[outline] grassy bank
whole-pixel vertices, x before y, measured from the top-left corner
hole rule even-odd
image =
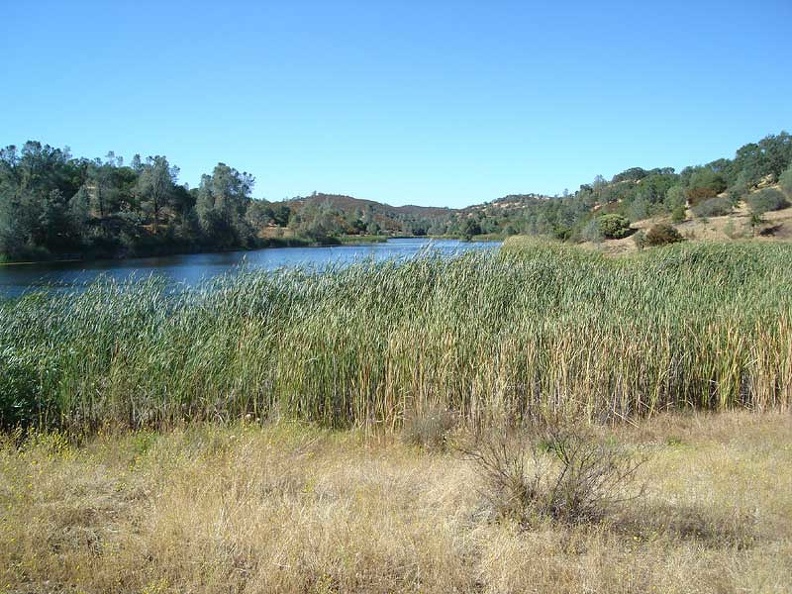
[[[58,434],[36,435],[17,448],[8,438],[0,447],[0,592],[169,593],[281,592],[288,593],[366,592],[598,593],[623,594],[639,592],[690,593],[787,592],[792,575],[792,456],[789,415],[731,413],[659,415],[607,433],[609,441],[652,452],[638,479],[648,485],[645,497],[623,505],[607,522],[573,527],[547,522],[525,532],[510,522],[492,521],[474,465],[454,450],[429,453],[390,437],[366,440],[361,432],[331,432],[283,423],[261,429],[252,425],[210,426],[160,433],[147,431],[97,435],[76,448]]]
[[[597,420],[634,416],[667,409],[788,409],[792,397],[792,245],[720,244],[680,245],[616,259],[565,246],[509,241],[500,254],[477,253],[450,260],[429,257],[404,263],[365,263],[320,274],[305,270],[246,272],[173,295],[155,280],[130,285],[96,284],[80,294],[32,295],[0,304],[0,385],[3,425],[32,424],[83,431],[109,427],[175,427],[187,421],[286,417],[318,422],[327,426],[394,427],[429,410],[448,409],[468,426],[521,421],[525,415],[550,409]]]
[[[389,237],[385,235],[344,235],[339,238],[342,245],[358,245],[362,244],[385,243],[388,241]]]

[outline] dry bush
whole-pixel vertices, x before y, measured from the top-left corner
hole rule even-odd
[[[432,407],[429,411],[423,414],[414,414],[406,419],[401,434],[402,441],[406,444],[423,448],[432,451],[441,451],[446,449],[448,434],[458,424],[453,412],[437,407]]]
[[[695,215],[700,218],[705,218],[717,216],[724,216],[730,214],[733,210],[733,205],[731,199],[724,197],[713,197],[694,204],[692,210]]]
[[[683,238],[677,229],[671,225],[663,224],[655,224],[646,234],[644,240],[644,244],[648,246],[656,246],[669,244],[683,241]]]
[[[640,495],[643,489],[632,489],[638,469],[645,461],[645,456],[635,454],[625,448],[597,437],[591,429],[578,425],[569,425],[559,422],[551,422],[524,433],[511,435],[497,434],[481,439],[475,447],[466,450],[467,455],[474,461],[483,483],[483,493],[496,517],[512,519],[525,529],[546,518],[564,524],[587,524],[600,522],[615,504]]]

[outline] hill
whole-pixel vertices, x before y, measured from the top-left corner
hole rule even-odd
[[[447,232],[465,235],[481,233],[508,235],[514,234],[547,236],[578,243],[599,243],[616,239],[606,222],[613,222],[615,216],[623,217],[625,235],[630,225],[649,220],[666,220],[676,223],[694,220],[701,222],[733,214],[735,219],[742,213],[754,218],[750,228],[754,231],[767,213],[786,208],[792,198],[792,136],[783,131],[740,147],[732,159],[720,158],[706,164],[689,166],[677,173],[671,166],[648,169],[632,167],[614,175],[609,181],[600,175],[573,193],[551,198],[534,194],[507,196],[482,205],[468,207],[457,213],[447,226]],[[738,225],[742,220],[734,220],[731,225]]]
[[[732,206],[728,213],[716,216],[697,216],[692,208],[686,208],[683,220],[674,222],[670,215],[662,215],[637,221],[630,225],[631,232],[629,236],[622,238],[583,242],[586,246],[615,255],[636,251],[642,247],[642,239],[654,226],[667,225],[677,230],[681,238],[687,241],[710,241],[723,242],[747,240],[766,241],[792,241],[792,205],[777,210],[760,213],[755,212],[748,201],[740,200]],[[755,196],[760,192],[754,192],[749,196]]]
[[[309,233],[319,223],[314,219],[323,218],[328,232],[352,234],[367,233],[371,235],[381,234],[390,235],[425,235],[440,230],[446,221],[457,213],[456,209],[410,205],[402,206],[393,206],[379,202],[343,195],[314,192],[311,196],[294,198],[285,202],[293,215],[292,226]]]

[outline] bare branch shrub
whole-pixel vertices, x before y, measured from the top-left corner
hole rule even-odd
[[[482,491],[496,517],[516,521],[525,529],[545,518],[565,524],[595,523],[602,520],[614,505],[641,495],[644,490],[633,488],[638,470],[646,458],[618,445],[599,438],[589,428],[557,422],[551,422],[514,435],[494,434],[481,438],[475,446],[465,451],[478,468],[482,483]]]

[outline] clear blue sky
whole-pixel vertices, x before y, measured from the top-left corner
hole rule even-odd
[[[254,196],[275,200],[316,191],[347,194],[389,203],[460,207],[515,193],[559,194],[601,174],[608,178],[629,167],[685,166],[733,156],[739,146],[792,128],[792,0],[677,1],[447,1],[431,0],[316,2],[301,1],[142,2],[21,1],[1,0],[0,51],[1,58],[0,145],[21,144],[30,139],[70,149],[75,156],[102,157],[110,150],[126,158],[162,154],[181,169],[180,181],[194,185],[220,161],[256,176]]]

